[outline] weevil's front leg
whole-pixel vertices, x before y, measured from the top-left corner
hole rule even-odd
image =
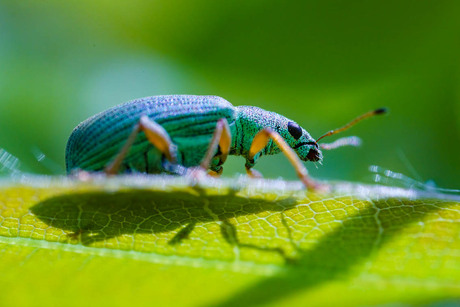
[[[106,166],[105,171],[106,174],[116,174],[120,167],[129,150],[133,144],[139,132],[143,131],[150,142],[158,149],[159,149],[170,162],[175,163],[176,161],[175,151],[173,149],[173,144],[166,130],[161,126],[155,122],[151,120],[146,116],[142,116],[139,121],[134,127],[125,144],[117,155],[111,163]]]
[[[208,170],[211,164],[212,159],[213,159],[218,146],[220,147],[220,152],[221,152],[217,166],[221,166],[226,160],[230,149],[231,143],[231,134],[229,126],[227,120],[224,118],[218,120],[216,126],[213,136],[209,145],[206,153],[200,164],[200,168],[204,170]],[[221,175],[222,169],[217,172],[212,172],[211,175]]]
[[[318,187],[318,184],[308,176],[308,173],[302,162],[295,152],[278,133],[269,128],[265,128],[256,134],[254,138],[250,148],[248,157],[248,161],[253,161],[256,154],[260,152],[267,145],[270,138],[274,141],[277,146],[278,146],[294,167],[296,171],[297,175],[303,183],[308,189],[314,189]],[[253,176],[253,172],[251,163],[247,163],[246,168],[248,175]]]

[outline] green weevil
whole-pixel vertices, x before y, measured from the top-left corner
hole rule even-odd
[[[169,95],[140,98],[114,107],[93,116],[79,124],[73,131],[68,141],[66,149],[66,169],[68,173],[75,169],[91,171],[104,171],[108,174],[131,172],[160,173],[164,172],[180,174],[192,167],[210,171],[214,175],[219,175],[224,170],[222,166],[228,155],[241,155],[247,160],[245,165],[248,175],[256,178],[260,174],[252,169],[259,158],[264,155],[271,155],[283,152],[295,168],[299,177],[307,188],[315,188],[318,184],[308,176],[302,161],[322,161],[321,149],[330,149],[346,145],[356,145],[359,139],[355,137],[342,138],[331,144],[317,144],[320,139],[347,129],[362,119],[385,112],[384,108],[365,113],[341,128],[330,131],[316,140],[311,137],[309,133],[295,122],[279,114],[251,106],[234,106],[224,99],[216,96]]]

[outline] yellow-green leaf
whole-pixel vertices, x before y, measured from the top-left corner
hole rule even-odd
[[[82,181],[63,178],[26,177],[3,182],[0,189],[0,305],[151,305],[214,306],[267,305],[361,305],[395,303],[422,303],[459,299],[460,289],[460,203],[457,197],[389,187],[339,183],[332,185],[332,191],[326,194],[307,192],[296,182],[237,179],[233,180],[205,180],[196,184],[193,178],[177,178],[161,176],[126,176],[109,179],[95,177]]]

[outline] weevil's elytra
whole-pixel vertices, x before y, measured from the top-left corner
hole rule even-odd
[[[67,172],[77,169],[96,171],[104,170],[109,173],[119,173],[129,171],[152,173],[171,172],[171,165],[190,167],[200,166],[220,174],[227,154],[242,156],[246,158],[246,169],[251,176],[255,174],[251,169],[261,155],[270,155],[283,152],[295,167],[299,176],[307,186],[312,187],[314,183],[307,177],[305,169],[300,161],[321,161],[322,154],[317,143],[308,132],[293,121],[279,114],[250,106],[234,106],[224,99],[216,96],[169,95],[141,98],[119,105],[95,115],[78,125],[73,131],[68,141],[66,151],[66,166]],[[383,113],[382,108],[359,117],[352,124],[371,115]],[[331,135],[347,129],[351,124],[330,132],[326,135]],[[349,145],[345,140],[341,145]]]
[[[138,99],[112,108],[96,115],[83,122],[75,128],[68,142],[66,152],[66,168],[68,172],[75,168],[96,171],[103,170],[107,164],[118,152],[141,117],[145,115],[163,127],[168,133],[172,140],[178,147],[180,164],[188,167],[198,165],[205,153],[217,121],[221,118],[226,118],[228,122],[234,122],[235,114],[235,108],[225,100],[219,97],[209,96],[158,96]],[[163,171],[161,164],[161,153],[147,141],[145,135],[140,133],[125,159],[121,172],[128,167],[139,172],[157,173]],[[142,157],[147,154],[148,166]]]

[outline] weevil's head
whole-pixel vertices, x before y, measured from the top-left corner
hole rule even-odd
[[[237,106],[238,114],[236,121],[241,128],[237,129],[237,134],[235,138],[242,144],[235,145],[236,149],[240,146],[245,149],[243,151],[249,151],[254,137],[258,132],[265,128],[270,128],[280,134],[286,142],[296,153],[302,161],[322,161],[322,154],[316,142],[307,131],[291,120],[277,113],[264,110],[256,107],[248,106]],[[277,154],[281,150],[276,146],[267,146],[265,154]]]
[[[321,161],[323,157],[318,142],[325,137],[337,134],[346,130],[362,120],[377,115],[384,114],[387,112],[386,108],[380,108],[363,114],[357,117],[342,127],[328,132],[317,139],[313,139],[308,132],[293,121],[279,114],[261,109],[256,107],[240,106],[237,109],[237,115],[235,121],[239,127],[236,132],[236,140],[239,140],[240,144],[234,144],[234,149],[236,153],[243,154],[249,151],[254,137],[258,132],[265,128],[270,128],[278,133],[295,152],[302,161],[312,161],[314,162]],[[359,146],[359,138],[355,137],[349,137],[347,138],[342,138],[330,144],[321,144],[321,148],[327,150],[349,145],[354,146]],[[264,154],[276,154],[282,150],[275,146],[265,146]],[[241,148],[239,152],[237,148]]]
[[[284,132],[282,135],[283,137],[291,147],[297,154],[302,161],[310,161],[317,162],[322,160],[322,153],[316,141],[312,138],[308,132],[293,121],[287,120],[287,125]]]

